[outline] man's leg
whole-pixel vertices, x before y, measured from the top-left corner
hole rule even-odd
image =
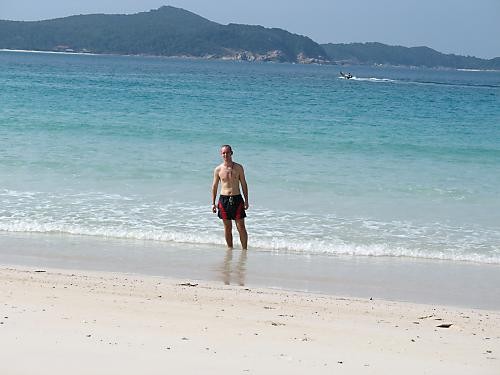
[[[232,221],[230,220],[224,220],[226,219],[223,220],[224,226],[225,238],[227,245],[228,248],[231,249],[233,248],[233,244],[232,227]]]
[[[248,235],[246,229],[244,219],[239,219],[237,220],[236,221],[236,226],[239,233],[240,240],[242,247],[243,250],[247,250]]]

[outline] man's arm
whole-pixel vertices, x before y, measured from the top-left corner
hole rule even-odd
[[[244,206],[245,210],[248,209],[249,205],[248,194],[248,188],[244,172],[243,166],[241,166],[240,176],[240,182],[244,198]]]
[[[214,175],[212,187],[212,210],[215,214],[216,210],[216,206],[215,203],[218,189],[219,181],[220,181],[219,172],[218,168],[215,168],[214,173]]]

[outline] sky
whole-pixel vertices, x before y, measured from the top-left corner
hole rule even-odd
[[[421,46],[428,46],[440,52],[474,56],[485,58],[500,57],[500,0],[307,0],[148,0],[0,0],[0,19],[29,21],[55,18],[78,14],[105,13],[110,14],[130,14],[157,8],[164,5],[169,5],[185,9],[213,21],[223,24],[234,23],[258,25],[282,28],[291,32],[307,36],[319,43],[379,42],[391,45],[400,45],[408,47]]]

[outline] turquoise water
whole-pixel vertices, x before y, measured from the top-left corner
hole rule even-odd
[[[356,78],[349,80],[339,79],[337,66],[306,66],[286,64],[261,64],[156,58],[0,52],[0,202],[0,231],[53,233],[205,244],[223,244],[221,223],[210,211],[210,193],[213,169],[220,161],[218,152],[221,144],[233,144],[235,160],[244,165],[250,190],[250,208],[247,221],[251,247],[264,251],[413,257],[500,263],[500,72],[484,72],[371,67],[348,67]]]

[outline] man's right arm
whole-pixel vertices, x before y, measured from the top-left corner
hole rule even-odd
[[[215,168],[214,173],[214,175],[212,187],[212,211],[215,212],[216,212],[216,207],[215,203],[218,189],[219,182],[220,180],[218,168]]]

